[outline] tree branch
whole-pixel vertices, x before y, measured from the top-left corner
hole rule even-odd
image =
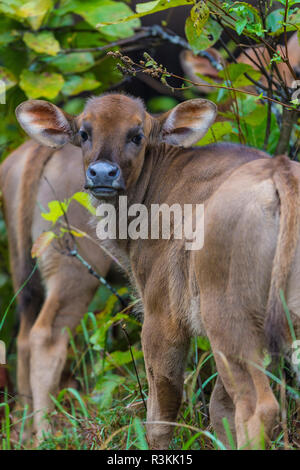
[[[280,136],[275,152],[275,155],[278,155],[286,153],[288,151],[290,138],[293,127],[297,120],[298,115],[297,114],[297,110],[291,110],[283,107],[282,122]]]

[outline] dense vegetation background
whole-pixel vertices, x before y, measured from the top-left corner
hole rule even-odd
[[[15,118],[14,110],[19,103],[32,97],[50,100],[72,114],[79,113],[83,108],[86,98],[110,90],[123,90],[142,96],[151,112],[165,111],[184,99],[200,95],[202,91],[191,78],[184,80],[179,61],[180,50],[189,49],[200,56],[210,47],[217,48],[223,60],[216,63],[208,57],[217,72],[213,77],[196,76],[212,85],[208,98],[218,103],[220,112],[218,121],[199,145],[220,140],[240,142],[274,153],[288,152],[291,158],[299,160],[299,105],[297,101],[297,84],[293,85],[278,71],[283,63],[293,70],[292,79],[296,81],[299,71],[291,65],[286,45],[291,35],[296,32],[300,41],[300,5],[293,0],[238,2],[228,1],[160,0],[142,3],[107,0],[31,0],[0,0],[0,78],[5,84],[6,91],[5,104],[0,104],[0,162],[26,139]],[[72,376],[79,384],[79,392],[73,383],[54,398],[56,409],[50,420],[54,423],[53,432],[45,441],[42,448],[142,448],[147,448],[143,424],[145,413],[133,362],[134,356],[144,397],[148,394],[139,339],[140,322],[126,311],[121,313],[117,299],[101,286],[99,291],[71,341],[69,359]],[[184,401],[172,445],[176,448],[223,448],[209,427],[208,403],[216,372],[208,340],[196,337],[191,348],[186,376]],[[272,447],[299,448],[299,396],[291,369],[287,365],[271,374],[274,388],[282,403],[282,420],[278,438]],[[13,297],[9,266],[5,224],[0,214],[0,318],[6,315],[0,334],[9,346],[9,370],[14,378],[16,319],[14,303],[7,309]],[[5,417],[2,421],[2,448],[22,447],[22,436],[14,434],[10,415],[14,399],[12,395],[6,395]],[[240,44],[249,47],[264,46],[268,53],[267,60],[262,63],[257,57],[251,65],[236,61],[242,50]],[[110,51],[118,51],[131,58],[132,62],[106,54]],[[121,325],[126,324],[129,340],[122,330]],[[120,295],[126,293],[126,287],[118,286]],[[21,421],[28,419],[25,409]]]

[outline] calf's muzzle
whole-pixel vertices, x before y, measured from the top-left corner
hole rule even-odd
[[[87,189],[96,197],[110,197],[116,195],[121,189],[125,189],[123,180],[120,169],[116,164],[110,162],[104,161],[99,161],[90,164],[86,172],[86,182],[85,189]]]

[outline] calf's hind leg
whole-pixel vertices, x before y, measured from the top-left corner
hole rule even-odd
[[[239,311],[236,316],[234,304],[227,307],[223,297],[219,305],[222,311],[216,309],[217,302],[214,305],[214,309],[203,301],[202,308],[205,327],[213,350],[219,375],[225,388],[235,407],[235,416],[234,421],[238,448],[260,448],[262,444],[262,436],[267,445],[272,435],[273,429],[275,425],[279,407],[273,393],[267,376],[263,371],[263,351],[264,338],[249,317],[248,312]]]
[[[235,407],[233,402],[231,398],[228,394],[223,384],[220,376],[218,376],[216,383],[213,390],[209,405],[210,417],[211,422],[219,440],[230,449],[230,445],[223,422],[223,418],[226,418],[229,425],[230,432],[236,441],[235,426],[234,420],[235,416]]]
[[[33,397],[34,427],[38,441],[42,440],[44,433],[49,431],[50,425],[44,414],[54,409],[50,394],[55,395],[58,391],[61,375],[66,361],[69,336],[66,327],[73,331],[86,311],[98,285],[98,281],[88,274],[84,267],[71,265],[69,273],[65,267],[47,280],[47,297],[38,318],[30,332],[30,380]],[[64,259],[64,263],[68,264],[69,259]]]
[[[18,401],[18,407],[21,406],[23,408],[26,404],[28,407],[28,413],[30,413],[32,408],[32,393],[30,383],[30,350],[29,337],[31,329],[37,317],[43,302],[43,290],[40,284],[37,272],[36,272],[26,286],[20,291],[18,303],[20,313],[20,324],[17,339],[17,379]],[[15,291],[18,291],[18,284],[15,284]]]

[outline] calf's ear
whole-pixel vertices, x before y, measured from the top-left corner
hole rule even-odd
[[[43,145],[55,148],[59,148],[70,142],[76,145],[75,132],[76,134],[76,125],[75,118],[62,110],[53,104],[49,102],[41,100],[29,100],[20,104],[16,109],[16,117],[21,126],[28,135]]]
[[[217,108],[215,104],[210,101],[203,99],[192,99],[179,104],[170,111],[159,117],[161,124],[160,140],[168,144],[186,147],[193,145],[199,141],[205,134],[214,121],[217,113]]]

